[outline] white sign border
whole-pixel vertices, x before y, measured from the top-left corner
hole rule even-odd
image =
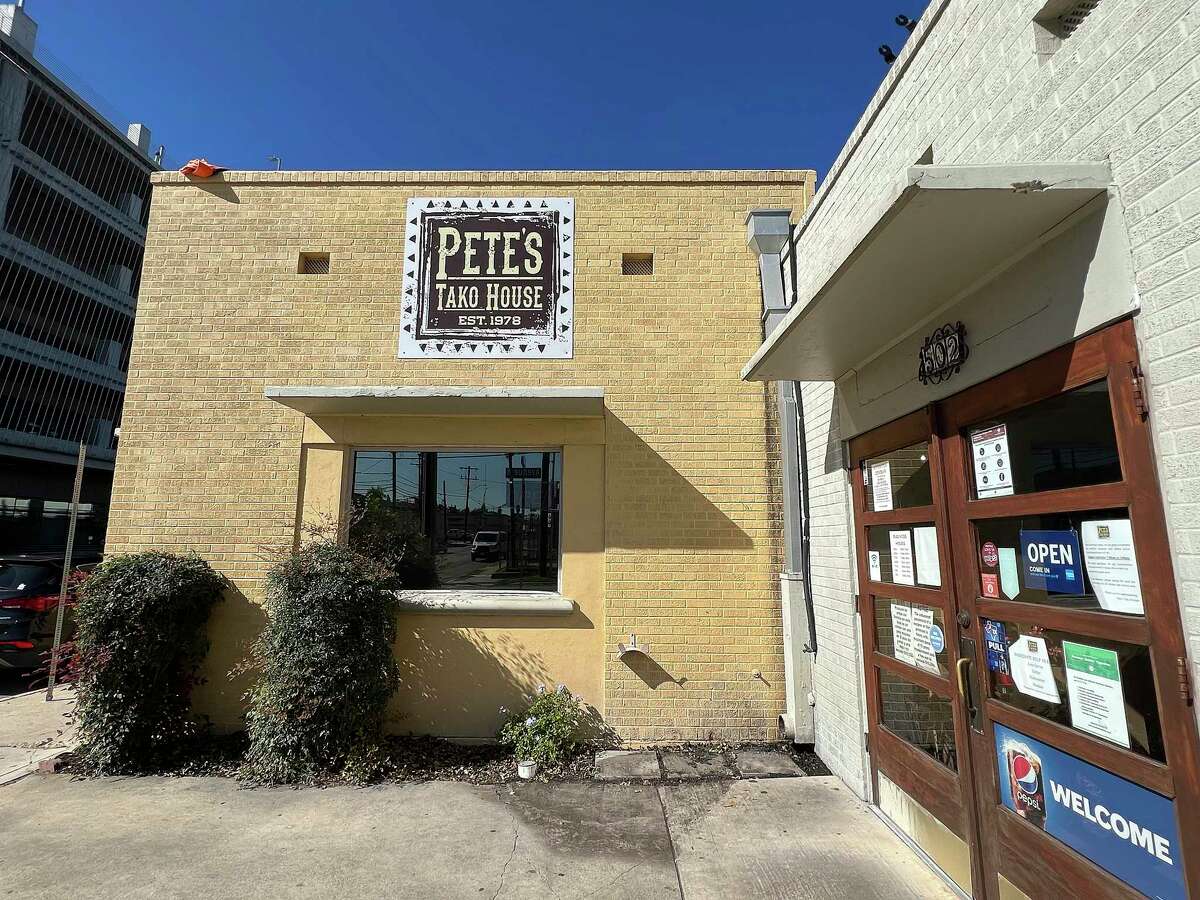
[[[572,359],[574,327],[574,257],[573,238],[575,215],[573,198],[515,197],[410,197],[406,206],[406,235],[403,247],[404,269],[397,354],[399,359]],[[561,273],[561,294],[555,301],[558,308],[554,317],[556,332],[554,338],[481,338],[477,340],[449,339],[417,339],[415,335],[418,315],[417,298],[421,218],[425,211],[455,209],[485,209],[489,207],[497,211],[525,209],[535,210],[554,209],[561,215],[557,264]]]

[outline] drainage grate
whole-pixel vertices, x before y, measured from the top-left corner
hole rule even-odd
[[[648,276],[653,274],[653,254],[634,254],[628,253],[622,255],[622,275]]]
[[[330,257],[328,253],[302,253],[300,259],[299,273],[311,275],[325,275],[329,274],[330,268]]]
[[[1080,27],[1089,14],[1099,6],[1099,0],[1082,0],[1059,16],[1060,31],[1063,37],[1067,37]]]

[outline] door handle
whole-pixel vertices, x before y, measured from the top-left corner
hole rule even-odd
[[[962,643],[964,652],[957,661],[956,666],[957,683],[959,692],[968,714],[968,723],[973,730],[982,733],[979,708],[975,705],[973,695],[973,685],[970,674],[974,659],[974,642],[963,638]]]

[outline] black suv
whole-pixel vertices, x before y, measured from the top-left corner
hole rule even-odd
[[[46,666],[52,645],[64,559],[64,553],[46,552],[5,555],[0,555],[0,669],[30,671]],[[100,555],[94,551],[73,555],[73,569],[89,572],[100,560]],[[74,633],[73,614],[74,596],[68,595],[64,621],[63,640],[70,640]]]

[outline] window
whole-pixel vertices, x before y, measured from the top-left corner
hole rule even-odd
[[[447,451],[361,450],[354,453],[354,473],[349,535],[351,544],[393,567],[402,588],[436,588],[485,590],[557,590],[560,548],[561,452],[532,450],[505,451],[459,450]]]
[[[870,488],[865,493],[868,510],[874,512],[932,505],[932,489],[928,458],[929,446],[928,441],[923,441],[909,447],[887,453],[864,461],[862,465],[864,482]]]
[[[926,753],[951,770],[957,771],[957,751],[954,731],[952,707],[950,701],[917,684],[881,668],[879,675],[880,722],[897,736]]]
[[[974,466],[987,465],[982,459],[991,459],[982,439],[995,432],[1006,448],[1008,487],[1001,488],[998,482],[985,482],[997,485],[991,495],[1018,494],[1057,490],[1122,481],[1122,474],[1107,382],[1099,381],[1010,412],[1000,419],[986,420],[967,429],[968,442],[972,449]],[[975,495],[978,499],[987,477],[995,477],[996,471],[980,471],[974,481]]]

